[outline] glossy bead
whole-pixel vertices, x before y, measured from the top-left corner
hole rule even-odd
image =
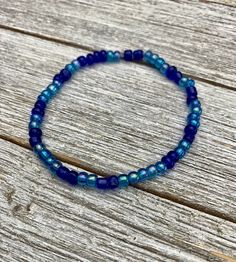
[[[178,85],[180,80],[182,77],[182,73],[179,71],[177,71],[175,75],[174,82]]]
[[[188,78],[184,77],[182,77],[179,81],[179,86],[182,88],[186,88],[187,86]]]
[[[41,137],[42,135],[42,130],[38,128],[33,128],[29,130],[29,135],[30,137],[34,136],[37,137]]]
[[[53,171],[51,172],[55,174],[57,171],[62,165],[63,164],[59,161],[58,160],[54,160],[52,164],[50,166],[50,170]]]
[[[44,160],[46,161],[44,161],[46,165],[50,167],[54,162],[55,160],[56,159],[52,156],[51,156],[46,159]]]
[[[35,145],[34,150],[35,153],[38,154],[44,149],[45,149],[45,148],[44,144],[40,143],[39,143]]]
[[[190,113],[187,118],[188,121],[195,120],[199,120],[200,119],[200,115],[194,113]]]
[[[60,72],[61,77],[62,75],[63,82],[68,81],[71,77],[72,75],[70,71],[64,68],[64,70],[63,68]]]
[[[52,97],[51,91],[50,93],[49,91],[45,89],[45,90],[42,91],[41,94],[42,95],[48,98],[46,99],[49,101]]]
[[[96,187],[96,185],[97,175],[93,174],[89,174],[87,178],[87,186],[90,187]]]
[[[80,172],[79,174],[78,172],[77,182],[78,180],[78,185],[85,186],[87,183],[88,174],[85,172]]]
[[[42,101],[46,103],[50,100],[49,99],[48,97],[41,94],[42,95],[39,95],[37,99],[39,100],[37,101]]]
[[[151,58],[150,56],[149,62],[151,65],[155,65],[157,60],[158,60],[159,56],[156,54],[152,54]]]
[[[77,179],[78,175],[78,172],[77,172],[73,170],[71,170],[70,172],[69,170],[67,177],[66,175],[66,180],[69,184],[74,186],[77,185],[78,181]]]
[[[78,71],[80,68],[80,64],[78,60],[76,59],[74,59],[71,63],[75,69],[76,70]]]
[[[34,105],[35,108],[40,108],[41,110],[45,110],[46,106],[46,103],[45,102],[41,100],[37,100]]]
[[[43,119],[42,116],[41,116],[37,114],[33,114],[32,116],[31,114],[30,121],[35,122],[36,122],[40,125],[41,124]]]
[[[85,67],[87,65],[87,61],[86,57],[82,56],[80,56],[76,59],[79,61],[80,67]]]
[[[29,125],[29,129],[34,128],[40,128],[40,124],[42,123],[35,121],[30,121]]]
[[[167,69],[168,71],[169,65],[166,63],[165,63],[161,66],[160,70],[161,74],[166,75]]]
[[[62,75],[59,73],[60,74],[56,74],[53,78],[53,82],[57,82],[55,81],[62,83],[64,82],[63,79]]]
[[[148,174],[146,169],[142,168],[140,169],[139,169],[137,173],[138,173],[139,179],[139,181],[143,181],[147,179],[148,178]]]
[[[197,92],[196,87],[192,86],[187,86],[186,89],[187,95],[190,96],[197,96]]]
[[[120,59],[121,55],[119,51],[115,51],[113,55],[113,61],[116,62],[120,61]]]
[[[197,98],[197,96],[195,95],[190,95],[192,96],[187,96],[187,102],[186,100],[188,106],[189,105],[190,105],[192,101],[196,100]]]
[[[114,55],[113,51],[108,51],[107,54],[107,61],[109,62],[113,62],[114,60]]]
[[[187,83],[187,85],[188,87],[195,86],[195,81],[193,79],[189,79]]]
[[[34,107],[31,112],[31,114],[40,115],[42,118],[44,115],[44,109],[42,109],[38,107]]]
[[[177,147],[175,150],[175,151],[178,155],[178,158],[181,159],[183,158],[186,152],[186,150],[182,147]]]
[[[75,73],[77,69],[76,68],[73,64],[68,64],[65,66],[65,70],[66,68],[69,72],[70,71],[71,74],[74,74]],[[78,62],[78,61],[77,60],[77,62]]]
[[[175,163],[171,158],[167,156],[163,156],[161,160],[166,166],[168,170],[169,169],[173,168]]]
[[[124,174],[120,175],[118,177],[119,184],[119,187],[124,188],[122,187],[127,187],[129,184],[128,176]]]
[[[174,151],[170,151],[167,153],[167,157],[169,157],[174,163],[178,161],[178,156],[176,152]]]
[[[100,56],[100,61],[102,62],[106,62],[107,60],[107,52],[108,51],[102,50],[99,52]]]
[[[132,50],[125,50],[124,53],[124,60],[127,61],[132,61],[132,57],[133,55]]]
[[[144,55],[144,61],[149,62],[152,55],[153,54],[152,51],[149,50],[145,52]]]
[[[108,189],[108,182],[107,178],[99,178],[101,177],[97,178],[96,185],[97,188],[100,189],[104,189],[102,190]]]
[[[53,96],[55,96],[57,93],[59,89],[56,85],[52,84],[48,86],[47,89],[51,94]]]
[[[159,59],[158,57],[154,65],[156,68],[160,70],[160,68],[161,68],[164,63],[165,65],[165,60],[163,58],[159,57]]]
[[[133,59],[138,61],[143,59],[143,51],[141,50],[135,50],[133,53]]]
[[[197,99],[193,100],[192,100],[190,104],[190,108],[196,107],[200,107],[201,105],[200,101]]]
[[[197,129],[200,125],[200,124],[199,120],[192,120],[188,122],[189,124],[196,127]]]
[[[168,79],[173,81],[175,79],[177,71],[177,68],[175,66],[171,66],[167,69],[166,74],[166,76]]]
[[[41,137],[37,137],[39,136],[35,137],[31,137],[29,138],[29,142],[32,148],[33,147],[36,145],[41,143],[42,142]]]
[[[184,139],[183,139],[179,142],[178,147],[181,147],[185,149],[186,151],[189,150],[189,149],[191,145],[192,144],[188,143],[190,142]]]
[[[194,107],[191,109],[192,113],[196,114],[200,116],[202,114],[202,110],[201,107]]]
[[[40,150],[39,157],[43,160],[45,160],[53,155],[51,153],[49,150],[45,149],[44,148],[41,152]]]
[[[166,165],[162,162],[160,161],[155,164],[157,170],[159,174],[163,174],[167,169]]]
[[[108,186],[109,189],[114,189],[118,187],[119,185],[118,177],[116,176],[111,176],[107,178]]]
[[[100,56],[100,52],[98,51],[94,51],[93,56],[94,58],[94,62],[97,63],[101,62]]]
[[[147,174],[149,178],[153,178],[153,177],[157,176],[158,173],[155,165],[151,165],[147,167]]]
[[[190,134],[195,135],[197,133],[197,129],[196,126],[193,126],[188,124],[185,128],[184,131],[186,135]]]
[[[183,138],[184,139],[190,142],[191,144],[193,142],[195,138],[195,134],[186,134],[188,135],[185,134]]]
[[[134,184],[138,182],[139,178],[138,173],[136,172],[130,172],[128,175],[128,179],[130,184]]]
[[[70,171],[68,168],[62,165],[56,170],[56,172],[57,176],[63,180],[65,180],[66,182],[67,178],[67,177]]]
[[[94,64],[95,63],[94,59],[94,55],[92,54],[88,54],[86,57],[87,60],[87,64],[90,65]]]

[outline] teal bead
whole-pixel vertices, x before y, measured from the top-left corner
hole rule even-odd
[[[197,106],[195,108],[194,106],[191,110],[192,113],[200,116],[202,114],[202,110],[201,107]]]
[[[114,53],[112,51],[108,51],[107,54],[107,61],[109,62],[113,62],[114,60]]]
[[[43,150],[39,152],[39,155],[41,159],[45,161],[52,156],[49,150],[45,149],[43,149]]]
[[[195,81],[192,79],[188,79],[187,84],[188,88],[189,87],[195,86]]]
[[[55,80],[55,82],[54,80],[52,84],[55,85],[59,90],[62,86],[62,83],[59,81]]]
[[[179,86],[182,88],[186,88],[187,87],[188,79],[189,78],[183,77],[179,80]]]
[[[42,95],[39,95],[37,99],[42,101],[46,103],[48,103],[49,99],[47,96],[40,94]]]
[[[50,92],[51,96],[55,96],[59,90],[59,89],[56,85],[52,84],[50,84],[47,88],[46,90]]]
[[[158,69],[160,69],[161,68],[164,63],[165,65],[165,60],[163,58],[159,57],[156,61],[155,63],[155,67]]]
[[[157,54],[152,54],[151,58],[150,58],[149,62],[151,65],[155,65],[156,62],[159,57]]]
[[[121,55],[119,51],[115,51],[113,55],[113,61],[115,62],[119,62],[121,57]]]
[[[144,180],[148,179],[148,177],[147,170],[143,168],[142,168],[138,170],[139,180],[140,181],[146,181]]]
[[[30,121],[29,125],[29,129],[34,128],[40,128],[40,124],[42,124],[40,122],[32,121]]]
[[[177,154],[179,159],[182,159],[184,156],[186,152],[186,150],[182,147],[177,147],[175,150]]]
[[[72,64],[68,64],[65,66],[65,70],[66,69],[71,72],[71,74],[75,73],[76,71],[76,67]]]
[[[168,70],[169,66],[167,63],[165,63],[161,66],[160,70],[161,74],[166,75],[166,71]]]
[[[152,51],[149,50],[145,52],[144,55],[144,61],[148,62],[148,64],[150,60],[152,55],[153,55]]]
[[[74,67],[76,71],[77,69],[77,72],[80,68],[81,67],[79,61],[76,59],[71,62],[71,63]]]
[[[147,167],[147,173],[149,178],[152,178],[158,175],[158,173],[157,169],[155,165],[149,165],[151,166]]]
[[[54,163],[55,159],[52,155],[51,157],[49,157],[45,159],[45,163],[49,166],[50,166]]]
[[[45,89],[45,90],[42,91],[41,95],[47,97],[48,101],[52,98],[52,95],[50,91]]]
[[[87,185],[88,187],[92,187],[95,188],[96,187],[97,175],[93,174],[89,174],[87,180]]]
[[[35,144],[34,151],[36,154],[39,154],[42,150],[46,149],[45,148],[44,144],[41,143],[36,145]]]
[[[34,122],[36,122],[40,124],[41,124],[43,119],[40,115],[34,114],[32,115],[31,116],[30,120]]]
[[[200,107],[201,105],[200,101],[198,99],[194,99],[196,100],[191,101],[190,106],[190,108],[196,107]]]
[[[127,187],[129,184],[128,176],[124,174],[120,175],[118,177],[119,184],[119,187],[124,188],[122,187]]]
[[[190,123],[189,124],[198,128],[200,126],[200,122],[197,120],[192,120],[188,122]]]
[[[186,151],[189,150],[191,145],[187,140],[183,139],[179,142],[178,147],[181,147],[185,149]]]
[[[128,179],[130,184],[134,184],[138,182],[139,178],[138,173],[136,172],[132,172],[128,174]]]
[[[62,163],[59,161],[55,159],[51,165],[50,164],[50,169],[53,174],[56,174],[57,170],[62,166]]]
[[[158,162],[155,164],[158,174],[163,174],[167,169],[166,165],[162,162],[160,162],[162,161]]]
[[[192,113],[190,113],[187,118],[188,121],[195,120],[199,120],[200,119],[200,115]]]

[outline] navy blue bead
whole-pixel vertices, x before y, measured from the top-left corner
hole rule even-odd
[[[72,76],[71,72],[67,69],[62,69],[60,73],[61,76],[63,80],[63,82],[68,81],[71,77]]]
[[[67,181],[68,178],[67,178],[69,174],[70,170],[66,167],[65,166],[61,166],[57,169],[56,173],[58,177],[66,181]]]
[[[39,115],[42,117],[44,116],[44,109],[42,109],[38,107],[34,108],[36,107],[34,107],[31,112],[32,114]]]
[[[107,51],[103,50],[102,50],[98,53],[100,53],[100,61],[102,62],[106,62],[107,60]]]
[[[32,147],[33,147],[38,144],[42,142],[41,137],[37,136],[32,136],[31,138],[30,136],[29,142],[31,146]]]
[[[124,60],[128,61],[132,61],[132,59],[133,55],[131,54],[133,54],[132,51],[133,50],[125,50],[124,53]]]
[[[197,127],[192,125],[187,125],[184,130],[185,134],[187,135],[192,134],[190,135],[195,135],[197,132]]]
[[[195,138],[195,134],[187,134],[189,135],[184,135],[183,138],[184,139],[191,143],[193,142]]]
[[[167,169],[169,169],[173,168],[173,167],[175,163],[169,156],[166,156],[162,157],[161,161],[166,165]]]
[[[187,102],[186,100],[188,106],[192,101],[197,99],[197,95],[190,95],[192,96],[187,96]]]
[[[42,135],[42,130],[39,128],[31,128],[29,131],[29,136],[32,137],[41,137]]]
[[[187,95],[190,96],[197,96],[197,91],[195,86],[188,86],[186,89]]]
[[[179,84],[179,82],[182,77],[182,73],[179,71],[177,71],[175,75],[174,82],[177,84]]]
[[[44,101],[40,100],[39,100],[35,102],[34,106],[35,108],[39,108],[43,110],[46,108],[46,103]]]
[[[87,64],[90,65],[94,64],[95,60],[94,62],[94,55],[93,54],[89,54],[86,56],[87,62]]]
[[[93,56],[95,64],[96,63],[102,62],[101,61],[100,52],[98,51],[94,51]]]
[[[61,83],[65,83],[64,82],[63,78],[61,74],[56,74],[53,79],[53,82],[57,81],[57,82]]]
[[[116,176],[111,176],[107,178],[108,186],[109,189],[114,189],[118,187],[119,185],[118,177]]]
[[[142,60],[143,58],[143,51],[141,50],[135,50],[133,53],[133,59],[136,60]]]
[[[77,172],[72,170],[73,171],[70,171],[66,177],[65,181],[66,180],[69,184],[76,186],[74,185],[77,185],[77,180],[78,174]]]
[[[97,178],[96,185],[98,189],[108,189],[109,187],[108,181],[107,178]]]
[[[82,56],[78,57],[77,59],[79,62],[81,67],[83,67],[87,65],[87,61],[86,57]]]
[[[177,72],[177,68],[175,66],[171,66],[167,69],[166,73],[166,77],[170,80],[174,80]]]
[[[170,157],[173,162],[177,162],[179,158],[178,159],[178,154],[174,151],[169,151],[167,155],[169,157]]]

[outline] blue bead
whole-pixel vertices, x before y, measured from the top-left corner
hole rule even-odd
[[[63,78],[61,74],[56,74],[53,79],[53,82],[57,82],[56,81],[60,83],[61,83],[65,82],[63,80]]]
[[[96,185],[97,188],[100,189],[104,189],[102,190],[108,189],[108,182],[107,178],[99,178],[101,177],[97,178]]]
[[[50,93],[49,91],[45,89],[45,90],[42,91],[41,94],[42,95],[48,98],[46,99],[49,101],[52,97],[51,91]]]
[[[195,138],[195,134],[186,134],[188,135],[185,134],[183,138],[184,139],[188,141],[190,143],[192,143],[193,142]]]
[[[76,70],[78,71],[80,68],[80,64],[78,60],[76,59],[74,59],[71,63],[75,69]]]
[[[199,107],[193,107],[191,110],[191,112],[200,116],[202,114],[202,110],[201,107],[197,106]]]
[[[196,107],[200,107],[201,105],[200,101],[197,99],[193,100],[192,100],[190,104],[189,103],[190,108]]]
[[[187,85],[188,87],[195,86],[195,81],[193,79],[189,79],[187,83]]]
[[[189,105],[190,105],[192,101],[197,100],[197,95],[190,95],[192,96],[187,96],[187,102],[186,100],[188,106]]]
[[[31,112],[31,114],[37,115],[41,115],[39,116],[43,117],[45,112],[43,111],[45,110],[38,107],[34,108],[36,107],[34,107]]]
[[[192,120],[188,122],[190,124],[188,125],[196,126],[194,127],[199,128],[200,124],[201,123],[197,120]]]
[[[39,156],[41,160],[42,159],[44,161],[48,158],[52,156],[51,152],[49,150],[45,149],[43,149],[43,150],[39,152]]]
[[[94,57],[94,62],[97,63],[101,62],[100,56],[100,52],[98,51],[94,51],[93,55]]]
[[[29,136],[31,137],[35,136],[36,137],[41,137],[42,135],[42,130],[38,128],[33,128],[29,130]]]
[[[187,121],[195,120],[199,120],[200,119],[200,115],[194,113],[190,113],[187,118],[189,120]]]
[[[51,94],[51,96],[55,96],[57,93],[59,89],[56,85],[52,84],[51,84],[47,87],[46,91],[47,89]]]
[[[55,160],[56,159],[52,156],[48,157],[47,159],[45,159],[44,163],[48,166],[50,167],[54,162]]]
[[[74,186],[77,185],[78,181],[77,179],[78,175],[78,172],[77,172],[73,170],[69,171],[69,172],[67,176],[66,175],[66,180],[69,184]]]
[[[113,51],[108,51],[107,54],[107,61],[109,62],[113,62],[114,60],[114,55]]]
[[[62,83],[58,81],[53,81],[52,84],[55,85],[59,90],[62,86]]]
[[[152,165],[148,166],[146,170],[147,170],[147,174],[149,178],[152,178],[158,175],[158,173],[155,165]]]
[[[54,160],[52,164],[50,166],[50,170],[55,174],[57,171],[62,165],[62,163],[60,161],[56,160]]]
[[[153,52],[149,50],[145,52],[144,55],[144,61],[149,62],[153,53],[151,53]]]
[[[40,124],[42,123],[35,121],[30,121],[29,125],[29,129],[34,128],[40,128]]]
[[[148,177],[148,175],[146,169],[142,168],[140,169],[139,169],[137,173],[138,173],[139,177],[139,181],[143,181],[147,179]]]
[[[118,176],[119,186],[119,187],[123,188],[128,186],[129,184],[128,176],[124,174],[122,174]]]
[[[99,52],[100,56],[100,61],[102,62],[106,62],[107,60],[107,52],[108,51],[102,50]]]
[[[175,66],[171,66],[167,69],[166,73],[166,77],[170,80],[175,80],[176,75],[177,71],[177,68]]]
[[[90,65],[94,64],[95,63],[94,59],[94,55],[92,54],[87,54],[86,58],[87,60],[87,64]]]
[[[66,68],[69,72],[70,71],[71,74],[75,73],[77,69],[74,65],[75,64],[68,64],[65,66],[65,70]]]
[[[193,126],[188,124],[185,128],[184,131],[186,135],[191,134],[191,135],[195,135],[197,133],[197,129],[196,126]]]
[[[143,51],[141,50],[135,50],[133,53],[133,59],[138,61],[143,59]]]
[[[178,147],[184,148],[186,151],[189,150],[189,149],[191,145],[191,143],[188,143],[190,142],[184,139],[183,139],[179,142]]]
[[[85,186],[87,183],[88,174],[85,172],[80,172],[78,175],[78,179],[77,179],[78,181],[78,185]]]
[[[72,75],[70,71],[64,68],[64,70],[63,68],[60,72],[60,74],[63,80],[63,82],[68,81],[71,77]]]
[[[162,162],[160,161],[155,164],[157,170],[159,174],[163,174],[167,169],[166,165],[164,165],[166,164]]]
[[[167,156],[163,156],[161,160],[166,166],[168,170],[169,169],[170,169],[174,167],[175,163],[171,158]]]
[[[187,87],[188,78],[187,78],[183,76],[179,81],[179,86],[184,89]]]
[[[182,73],[179,71],[177,71],[174,79],[175,83],[178,85],[180,80],[182,77]]]
[[[96,187],[96,185],[97,175],[93,174],[89,174],[87,180],[87,186],[90,187],[94,187],[92,188]]]
[[[125,50],[124,53],[124,60],[127,61],[132,61],[133,55],[133,54],[132,50]]]
[[[46,103],[44,101],[40,100],[39,100],[35,102],[34,107],[36,108],[40,108],[41,110],[45,110],[46,106]]]
[[[188,85],[186,88],[187,95],[190,96],[197,96],[197,92],[196,87],[192,86],[189,87]]]
[[[111,176],[107,178],[108,186],[109,189],[114,189],[118,187],[119,185],[118,177],[116,176]]]
[[[165,60],[163,58],[159,57],[156,61],[154,66],[158,69],[160,69],[161,68],[164,63],[165,65]]]
[[[167,153],[167,157],[169,157],[174,163],[178,161],[178,156],[176,152],[174,151],[170,151]]]
[[[138,182],[139,178],[138,173],[136,172],[130,172],[128,175],[128,179],[130,184],[134,184]]]
[[[113,61],[115,62],[119,62],[120,60],[121,55],[119,51],[115,51],[113,55]]]
[[[39,154],[44,148],[45,150],[45,148],[44,144],[40,143],[38,144],[36,144],[34,148],[34,152],[37,154]]]
[[[49,99],[47,96],[40,94],[42,95],[39,95],[37,99],[39,100],[37,101],[42,101],[46,103],[50,100]]]
[[[159,58],[160,57],[156,54],[152,54],[152,55],[149,60],[149,62],[150,64],[155,66],[156,63]]]
[[[181,159],[183,158],[186,152],[186,150],[182,147],[177,147],[175,150],[175,151],[178,155],[178,158]]]
[[[160,71],[163,75],[166,75],[167,69],[168,71],[169,65],[166,63],[165,63],[161,66]]]
[[[32,114],[34,115],[31,115],[30,120],[32,122],[36,122],[40,125],[41,124],[43,119],[40,115],[36,114]]]
[[[70,171],[68,168],[62,165],[56,170],[56,172],[57,176],[63,180],[65,180],[66,182],[67,178],[67,177]]]
[[[87,65],[87,61],[86,57],[82,56],[78,57],[77,60],[78,60],[81,67],[85,67]]]
[[[31,137],[29,138],[29,142],[31,146],[32,147],[36,146],[36,145],[41,143],[42,142],[41,137],[37,137],[39,136],[35,137]]]

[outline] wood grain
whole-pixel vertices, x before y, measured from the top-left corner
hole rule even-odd
[[[236,39],[236,16],[235,1],[203,1],[190,1],[186,0],[170,1],[166,0],[150,1],[141,0],[111,1],[106,0],[98,1],[94,0],[58,1],[56,5],[54,0],[40,1],[29,1],[25,0],[11,1],[0,1],[1,6],[0,13],[0,24],[4,27],[13,28],[27,34],[50,39],[74,46],[84,47],[88,49],[104,48],[121,49],[133,47],[150,48],[156,50],[174,64],[178,64],[188,74],[219,86],[235,89],[236,53],[235,45]]]
[[[160,159],[161,155],[173,148],[182,135],[182,131],[185,121],[186,110],[183,93],[151,69],[143,65],[121,63],[109,66],[101,65],[84,71],[79,74],[66,86],[55,100],[50,104],[44,127],[46,143],[53,152],[63,160],[96,173],[106,175],[124,172],[148,165]],[[236,117],[236,92],[220,88],[198,81],[199,89],[204,111],[202,125],[196,142],[187,157],[177,165],[176,169],[163,178],[140,184],[140,188],[160,196],[232,221],[236,220],[236,209],[235,205],[236,195],[236,167],[235,163],[236,149],[235,143]],[[82,53],[82,50],[38,39],[33,37],[1,30],[0,54],[2,58],[2,62],[0,66],[2,88],[1,93],[2,100],[0,133],[3,138],[15,141],[23,146],[27,146],[27,128],[29,113],[35,98],[43,87],[49,83],[50,79],[69,59]]]
[[[236,225],[232,223],[160,198],[133,188],[128,188],[125,192],[121,190],[103,193],[79,188],[72,188],[51,177],[46,170],[29,150],[0,139],[0,212],[1,216],[0,231],[1,238],[0,245],[0,257],[1,261],[124,261],[189,261],[194,262],[208,261],[225,261],[226,256],[234,261],[236,246]]]

